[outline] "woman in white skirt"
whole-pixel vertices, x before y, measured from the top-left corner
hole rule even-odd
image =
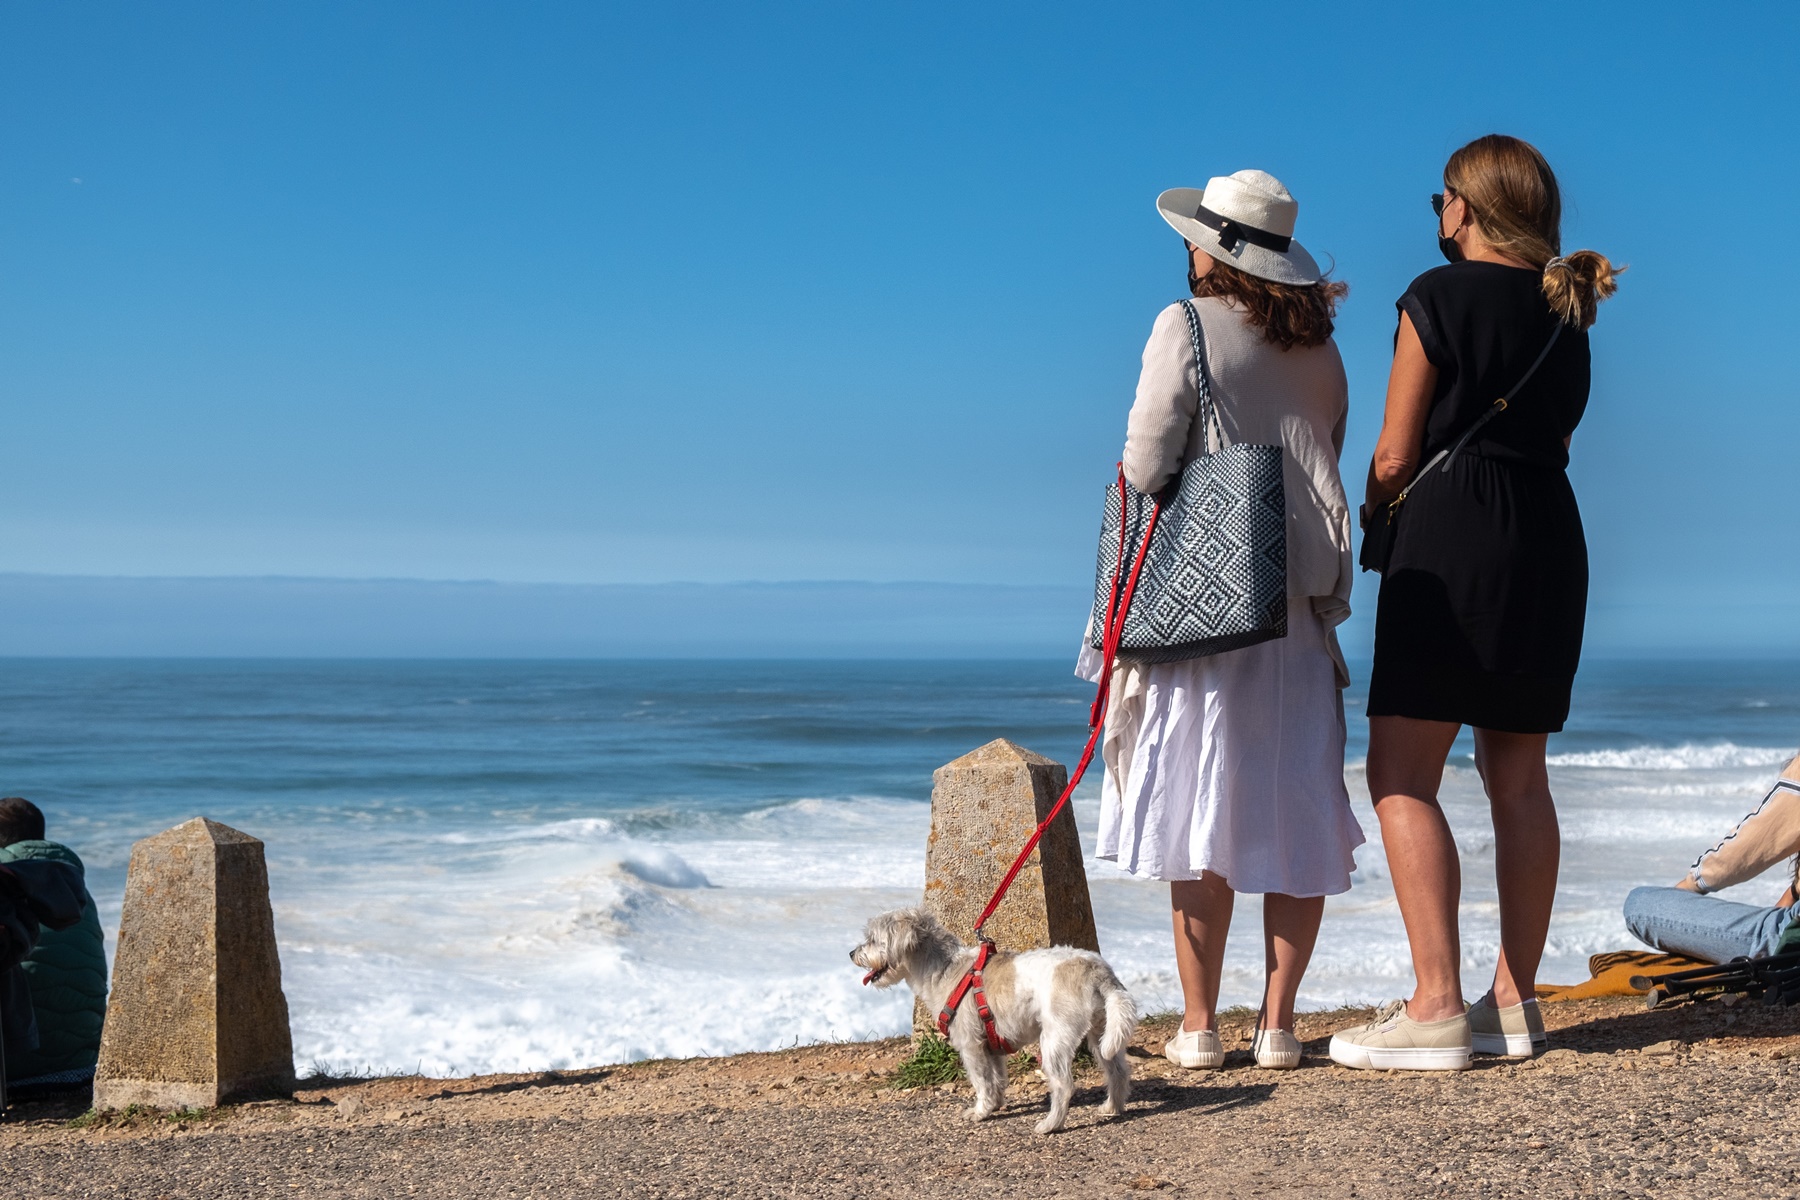
[[[1313,948],[1326,896],[1349,890],[1354,848],[1365,841],[1343,782],[1345,664],[1333,630],[1347,617],[1353,575],[1349,512],[1338,468],[1347,412],[1347,384],[1332,334],[1334,309],[1348,287],[1322,278],[1314,260],[1292,237],[1298,206],[1281,182],[1258,170],[1210,180],[1205,190],[1173,189],[1158,197],[1158,210],[1187,243],[1190,286],[1201,321],[1211,387],[1224,443],[1280,444],[1284,448],[1289,612],[1287,637],[1212,656],[1177,663],[1116,666],[1103,741],[1105,772],[1098,853],[1136,876],[1170,881],[1176,958],[1184,999],[1184,1022],[1164,1053],[1184,1068],[1218,1068],[1225,1055],[1214,1026],[1222,963],[1235,892],[1262,893],[1267,981],[1253,1051],[1262,1067],[1297,1067],[1301,1049],[1293,1033],[1295,997]],[[1146,346],[1123,459],[1126,477],[1140,492],[1160,491],[1208,441],[1197,421],[1197,368],[1181,304],[1160,313]],[[1087,650],[1079,673],[1097,683],[1101,657]]]

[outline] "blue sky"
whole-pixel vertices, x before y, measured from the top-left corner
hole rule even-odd
[[[1338,329],[1353,388],[1345,477],[1357,492],[1380,417],[1395,295],[1437,259],[1427,201],[1450,149],[1494,129],[1535,140],[1560,172],[1568,202],[1565,245],[1595,247],[1632,267],[1594,332],[1596,388],[1571,470],[1587,517],[1597,614],[1653,649],[1710,622],[1800,646],[1800,498],[1790,245],[1796,194],[1795,7],[1745,4],[1715,23],[1677,5],[1151,5],[57,4],[17,0],[0,8],[0,570],[89,575],[308,575],[597,583],[822,579],[1081,585],[1151,317],[1184,289],[1180,246],[1151,205],[1158,191],[1253,165],[1279,174],[1302,201],[1299,237],[1353,287]]]

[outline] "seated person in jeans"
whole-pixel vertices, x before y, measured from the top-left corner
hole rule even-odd
[[[49,1086],[79,1083],[91,1079],[96,1065],[107,998],[107,967],[102,930],[93,900],[83,885],[80,889],[83,905],[78,922],[65,930],[42,928],[37,945],[22,963],[36,1017],[39,1042],[35,1051],[10,1056],[6,1062],[8,1080],[16,1084]],[[45,839],[45,820],[41,811],[26,799],[11,797],[0,799],[0,864],[49,861],[69,864],[77,874],[85,873],[80,858],[66,846]]]
[[[1723,963],[1737,957],[1757,957],[1775,953],[1800,914],[1800,898],[1792,881],[1773,906],[1761,907],[1711,898],[1704,895],[1750,879],[1786,858],[1800,854],[1800,757],[1793,759],[1759,806],[1719,843],[1701,855],[1685,878],[1673,887],[1637,887],[1628,896],[1623,909],[1627,926],[1634,935],[1659,950],[1713,963]],[[1800,948],[1800,929],[1796,929],[1786,948]]]

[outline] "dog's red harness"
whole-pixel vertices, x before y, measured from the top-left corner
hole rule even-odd
[[[987,920],[991,918],[1046,830],[1066,805],[1091,762],[1103,730],[1112,674],[1129,607],[1160,515],[1160,504],[1153,499],[1142,541],[1128,575],[1123,579],[1127,547],[1126,520],[1120,520],[1120,541],[1102,641],[1104,661],[1096,696],[1090,710],[1090,735],[1081,756],[1059,799],[1032,833],[974,925],[974,932],[980,944],[973,964],[951,992],[936,1022],[940,1033],[947,1037],[951,1023],[964,997],[972,990],[990,1050],[1009,1054],[1015,1048],[1000,1035],[982,989],[981,972],[997,946],[982,932]],[[1125,510],[1126,482],[1121,464],[1118,477],[1122,517]]]
[[[986,1041],[990,1049],[1000,1054],[1012,1054],[1015,1047],[1000,1035],[982,986],[982,970],[996,949],[995,943],[983,937],[972,966],[951,992],[937,1019],[937,1026],[941,1034],[948,1038],[950,1025],[964,997],[972,992],[978,1013],[983,1024]]]

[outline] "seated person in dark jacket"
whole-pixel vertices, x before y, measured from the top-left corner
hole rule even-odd
[[[80,904],[79,920],[65,929],[52,928],[47,920],[38,932],[36,944],[20,966],[35,1015],[37,1034],[35,1049],[7,1043],[6,1079],[16,1085],[79,1083],[93,1078],[105,1010],[107,969],[102,932],[95,904],[85,888],[83,864],[74,852],[61,844],[45,840],[45,820],[41,810],[25,799],[13,797],[0,800],[0,868],[19,867],[18,874],[32,883],[44,869],[33,864],[63,864],[57,875],[67,874]],[[49,915],[48,910],[39,909],[40,921]]]

